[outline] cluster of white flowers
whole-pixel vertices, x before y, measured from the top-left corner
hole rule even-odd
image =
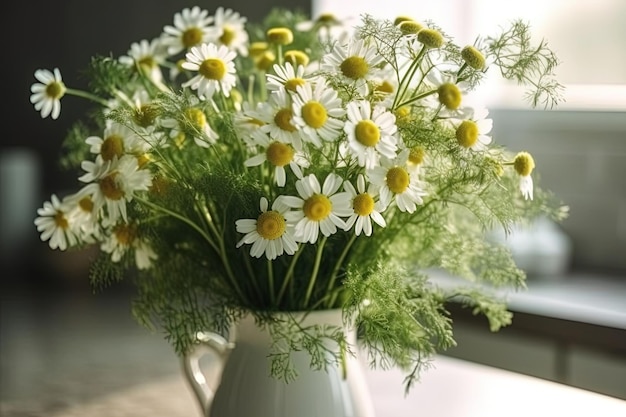
[[[222,140],[221,132],[208,121],[210,108],[225,113],[224,99],[234,103],[234,126],[239,139],[250,152],[243,164],[251,170],[261,170],[271,176],[272,194],[260,199],[260,214],[255,218],[238,220],[233,227],[243,235],[237,246],[251,244],[250,256],[270,259],[293,254],[304,244],[312,244],[341,231],[368,237],[387,225],[386,214],[390,209],[413,214],[429,193],[422,175],[429,167],[422,150],[406,146],[397,120],[407,115],[405,108],[419,109],[421,116],[448,125],[463,153],[489,152],[491,124],[486,109],[469,107],[465,102],[467,90],[462,75],[464,70],[481,70],[486,62],[476,47],[466,54],[468,65],[453,67],[439,60],[438,51],[445,39],[433,29],[422,27],[411,21],[400,21],[407,41],[397,44],[399,61],[392,65],[380,52],[381,45],[345,28],[345,33],[326,44],[326,49],[319,60],[311,60],[303,50],[281,55],[277,51],[291,42],[293,34],[288,28],[275,28],[266,44],[250,42],[245,18],[230,9],[218,8],[214,16],[196,6],[176,14],[173,26],[165,26],[160,37],[135,43],[119,62],[139,71],[159,93],[176,94],[174,81],[186,76],[180,87],[196,96],[182,118],[165,118],[151,112],[150,103],[155,96],[150,89],[136,88],[132,96],[119,95],[115,100],[103,102],[108,110],[128,105],[137,115],[134,126],[124,126],[108,119],[103,135],[85,138],[95,159],[82,162],[84,173],[79,179],[86,185],[77,192],[61,199],[54,195],[38,212],[35,222],[43,240],[49,240],[50,247],[63,250],[81,242],[95,242],[116,261],[128,250],[134,250],[138,268],[149,268],[157,257],[147,241],[137,234],[134,222],[127,214],[127,205],[132,199],[150,208],[149,190],[157,185],[151,166],[158,163],[158,148],[176,145],[184,136],[183,120],[191,121],[198,133],[193,142],[200,148],[209,148]],[[37,71],[31,101],[43,117],[59,117],[61,97],[74,91],[65,87],[58,69]],[[252,61],[263,73],[264,92],[250,96],[239,77],[239,59]],[[525,152],[510,163],[520,175],[523,195],[532,199],[532,157]],[[313,172],[319,162],[331,167],[323,179]],[[287,184],[295,184],[296,194],[283,193]],[[172,61],[179,54],[185,55],[180,61]]]

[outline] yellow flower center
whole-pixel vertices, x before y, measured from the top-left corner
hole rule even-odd
[[[375,203],[373,198],[367,193],[361,193],[356,196],[353,200],[353,209],[356,214],[360,216],[367,216],[373,212]]]
[[[481,70],[485,65],[485,58],[483,54],[479,50],[472,46],[466,46],[461,50],[461,55],[465,62],[471,67],[477,70]]]
[[[396,109],[394,113],[396,117],[397,122],[400,123],[409,122],[411,119],[411,108],[408,106],[404,106]]]
[[[117,134],[113,134],[104,139],[102,143],[100,153],[104,161],[109,161],[116,157],[121,157],[124,151],[124,147],[123,138]]]
[[[148,70],[153,68],[156,67],[156,62],[152,56],[147,56],[145,57],[144,57],[138,61],[138,65],[142,68],[148,69]]]
[[[134,115],[134,119],[138,125],[145,128],[151,126],[155,120],[158,115],[158,111],[156,107],[148,104],[146,104],[135,110]]]
[[[60,211],[57,211],[54,216],[54,222],[57,227],[61,229],[65,230],[69,228],[69,222],[68,222],[64,212]]]
[[[323,13],[317,18],[317,22],[321,24],[326,24],[328,25],[337,23],[337,19],[333,14],[327,13]]]
[[[264,42],[256,41],[258,42],[252,42],[249,47],[248,51],[250,56],[254,58],[260,57],[264,52],[268,50],[268,43]]]
[[[400,194],[404,192],[409,186],[410,180],[408,173],[404,168],[400,167],[396,167],[389,169],[386,175],[386,183],[388,187],[392,192],[396,194]]]
[[[533,158],[529,153],[525,152],[519,152],[516,156],[514,160],[514,168],[520,176],[529,176],[532,172],[535,166],[535,163]]]
[[[278,111],[275,116],[274,119],[275,124],[281,129],[290,132],[294,132],[296,129],[291,123],[293,116],[292,110],[289,108],[283,108]]]
[[[394,20],[394,25],[397,26],[406,21],[413,21],[413,18],[403,15],[398,15]]]
[[[458,127],[456,131],[456,137],[458,142],[460,146],[467,148],[471,147],[478,141],[479,132],[477,124],[473,121],[469,120],[464,120]]]
[[[461,103],[462,97],[461,91],[459,89],[455,84],[451,83],[445,83],[438,87],[438,98],[441,104],[443,104],[447,109],[454,110],[458,109]]]
[[[331,212],[332,208],[332,204],[329,199],[325,195],[319,194],[315,194],[310,197],[304,202],[303,209],[304,215],[309,219],[313,221],[320,221],[326,218]]]
[[[46,96],[53,99],[59,99],[65,94],[66,88],[64,84],[54,81],[46,85],[46,90],[45,88]]]
[[[273,28],[269,29],[266,33],[267,38],[269,42],[280,45],[288,45],[292,43],[294,39],[292,31],[288,28],[284,27]]]
[[[385,80],[382,83],[376,86],[376,91],[377,91],[390,94],[394,92],[394,87],[389,81]]]
[[[223,78],[227,71],[226,65],[221,59],[215,58],[210,58],[205,60],[201,63],[198,72],[204,77],[208,79],[213,80],[219,81]]]
[[[420,165],[424,160],[425,154],[425,150],[423,147],[419,146],[414,146],[410,151],[408,159],[409,162],[415,165]]]
[[[369,66],[363,57],[357,56],[353,56],[345,59],[340,65],[340,69],[344,76],[354,80],[357,80],[365,77],[369,70]]]
[[[264,71],[267,71],[272,65],[275,62],[276,58],[275,54],[271,51],[268,50],[263,53],[262,54],[255,62],[257,68]]]
[[[130,246],[137,236],[137,232],[136,227],[126,224],[119,224],[114,227],[113,232],[116,238],[119,243],[126,246]]]
[[[79,208],[84,212],[89,213],[91,213],[94,207],[94,205],[93,201],[90,196],[86,196],[82,198],[81,198],[78,203]]]
[[[317,129],[324,125],[328,118],[327,112],[324,106],[320,103],[316,101],[310,101],[303,105],[302,110],[302,116],[305,122],[312,128]]]
[[[407,20],[400,22],[399,27],[403,35],[417,34],[419,31],[423,29],[423,26],[417,22],[410,20]]]
[[[138,167],[141,168],[145,166],[150,160],[150,155],[147,153],[143,153],[141,154],[136,156],[137,161],[138,163]]]
[[[365,146],[372,147],[378,143],[380,139],[380,131],[377,125],[373,121],[369,120],[362,120],[357,123],[355,130],[355,136],[358,142]]]
[[[303,85],[307,82],[304,79],[300,78],[291,78],[285,82],[285,88],[290,91],[295,92],[297,91],[297,87]]]
[[[182,42],[184,47],[188,49],[198,44],[202,41],[203,33],[201,29],[194,27],[195,28],[190,28],[185,31],[182,35]]]
[[[124,198],[124,191],[120,188],[116,179],[118,172],[113,172],[100,180],[99,183],[100,190],[107,199],[116,201]]]
[[[284,218],[278,211],[268,211],[263,213],[258,217],[256,229],[259,235],[265,239],[272,240],[279,238],[285,233],[286,227],[286,223]]]
[[[428,48],[440,48],[444,44],[444,39],[440,32],[434,29],[424,28],[419,31],[417,35],[418,41]]]
[[[309,56],[305,52],[298,50],[285,51],[284,55],[285,61],[292,63],[296,68],[298,65],[307,66],[309,62]]]
[[[294,153],[294,149],[290,145],[279,142],[272,142],[268,147],[266,151],[266,155],[267,159],[272,165],[281,167],[286,165],[290,163],[293,159]]]
[[[223,44],[227,46],[229,46],[236,36],[236,32],[229,26],[225,25],[223,28],[223,34],[219,37],[219,41]]]
[[[206,116],[203,111],[197,108],[188,108],[185,113],[187,119],[194,128],[201,130],[206,126],[207,122]]]

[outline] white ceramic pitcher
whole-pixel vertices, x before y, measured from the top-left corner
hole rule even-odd
[[[362,363],[353,355],[346,355],[346,372],[338,365],[329,365],[326,370],[311,369],[309,352],[294,352],[291,357],[299,376],[289,382],[270,376],[270,354],[271,338],[267,329],[257,326],[253,316],[246,316],[237,325],[230,342],[215,333],[202,333],[195,348],[182,358],[184,373],[196,396],[205,417],[374,417],[374,410],[367,384],[364,377]],[[302,327],[316,324],[324,324],[343,327],[341,310],[324,310],[308,313],[302,323]],[[344,327],[352,351],[356,352],[356,331]]]

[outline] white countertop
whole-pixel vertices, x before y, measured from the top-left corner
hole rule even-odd
[[[405,397],[402,382],[404,374],[396,370],[387,371],[366,369],[366,375],[377,417],[407,417],[411,416],[428,417],[561,417],[622,417],[626,416],[626,401],[547,381],[457,359],[441,356],[434,361],[434,366],[422,375],[422,380]],[[154,379],[118,392],[114,392],[62,410],[44,414],[49,417],[201,417],[191,391],[180,373],[169,376]],[[0,410],[3,416],[36,414],[10,414],[18,410],[5,403]]]

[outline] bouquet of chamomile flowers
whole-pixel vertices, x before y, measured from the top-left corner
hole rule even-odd
[[[528,25],[518,20],[497,35],[478,39],[474,45],[458,45],[432,22],[399,17],[393,22],[365,15],[352,27],[327,14],[311,21],[304,13],[273,9],[261,23],[253,23],[233,10],[220,7],[213,13],[196,6],[178,12],[156,37],[131,43],[126,56],[95,56],[88,65],[89,89],[77,91],[65,83],[58,68],[36,70],[31,101],[43,117],[59,118],[62,98],[72,95],[90,100],[94,108],[68,132],[61,162],[77,172],[79,186],[73,194],[51,197],[38,212],[35,224],[52,249],[71,250],[95,245],[100,249],[90,268],[90,280],[97,290],[127,278],[138,288],[132,312],[143,325],[160,329],[180,354],[188,350],[200,330],[225,331],[242,313],[255,314],[259,321],[274,326],[273,313],[341,308],[359,328],[359,338],[378,364],[403,367],[412,381],[431,355],[455,344],[446,303],[455,299],[487,317],[493,331],[512,321],[505,302],[474,286],[448,293],[431,280],[427,271],[438,268],[475,282],[523,289],[525,277],[505,247],[485,237],[493,227],[510,228],[542,214],[560,220],[563,210],[551,194],[533,183],[534,160],[529,152],[511,153],[490,136],[492,124],[488,111],[468,99],[488,72],[528,85],[531,106],[557,104],[561,87],[552,76],[558,60],[545,43],[531,44]],[[316,336],[287,344],[290,348],[311,350],[326,337],[337,337],[319,328]],[[271,369],[289,375],[283,366]],[[289,331],[274,333],[289,338]]]

